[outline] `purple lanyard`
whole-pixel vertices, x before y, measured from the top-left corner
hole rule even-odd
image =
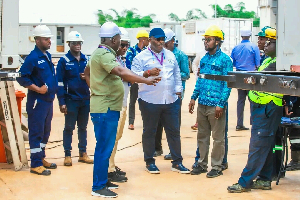
[[[126,66],[123,60],[119,58],[121,57],[117,56],[117,59],[120,64],[124,67],[126,67]]]
[[[107,50],[107,51],[111,52],[112,51],[108,48],[104,46],[100,45],[99,44],[98,48],[102,48]]]
[[[161,60],[159,60],[159,59],[155,53],[148,47],[148,50],[152,53],[152,57],[154,55],[159,63],[163,66],[164,54],[165,53],[162,53],[161,58]]]

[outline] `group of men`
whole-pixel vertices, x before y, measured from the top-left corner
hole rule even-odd
[[[228,144],[227,140],[228,118],[228,99],[231,91],[225,81],[217,81],[198,78],[189,105],[189,112],[193,113],[196,99],[198,99],[197,118],[198,127],[196,161],[191,172],[182,163],[180,132],[181,110],[181,105],[185,87],[185,82],[189,77],[189,72],[187,56],[175,46],[176,37],[173,31],[169,29],[153,28],[149,33],[143,29],[137,33],[138,44],[133,47],[129,47],[130,40],[127,31],[111,22],[107,22],[101,26],[99,34],[101,42],[88,61],[85,55],[81,53],[81,47],[83,40],[79,32],[73,31],[69,33],[67,41],[71,50],[59,60],[56,71],[51,61],[51,55],[47,52],[51,44],[51,31],[46,25],[38,25],[33,32],[36,44],[35,48],[26,59],[20,70],[22,76],[16,80],[28,90],[26,109],[28,114],[29,140],[31,156],[31,167],[30,172],[41,175],[51,175],[50,169],[58,168],[55,163],[48,163],[45,159],[45,148],[50,134],[53,111],[53,101],[56,93],[58,98],[60,111],[65,114],[65,127],[63,133],[63,144],[65,152],[64,166],[72,166],[71,152],[72,135],[77,122],[78,134],[79,162],[94,164],[92,195],[106,197],[117,197],[116,193],[111,190],[119,187],[112,182],[127,182],[126,172],[121,171],[114,162],[118,142],[122,135],[126,118],[128,94],[130,90],[129,117],[129,129],[134,130],[135,101],[138,100],[143,122],[142,143],[147,172],[157,174],[161,172],[156,165],[154,157],[162,154],[161,141],[162,127],[165,131],[170,152],[165,158],[172,160],[171,170],[184,174],[196,175],[207,172],[210,134],[214,140],[211,155],[211,171],[205,176],[212,178],[222,175],[222,171],[228,168],[227,158]],[[237,184],[228,187],[228,192],[243,192],[252,189],[271,189],[272,153],[274,136],[277,129],[282,111],[282,95],[253,91],[249,91],[252,125],[248,162]],[[231,54],[232,59],[220,49],[225,38],[223,31],[218,26],[210,26],[205,32],[203,40],[205,48],[207,52],[200,61],[199,68],[200,73],[219,75],[227,75],[228,71],[232,71],[234,66],[239,70],[243,70],[242,66],[248,67],[252,63],[259,71],[273,69],[276,62],[276,29],[266,28],[259,33],[259,44],[264,40],[264,51],[268,57],[260,65],[256,47],[249,43],[250,30],[242,30],[242,47],[236,47]],[[96,141],[94,160],[90,159],[86,153],[87,139],[87,125],[90,114],[93,123]],[[238,111],[238,116],[237,130],[248,130],[243,124],[243,111]],[[239,91],[239,102],[245,101],[248,92]],[[255,60],[243,59],[253,56]],[[243,103],[237,107],[243,108]],[[126,55],[126,62],[122,59]],[[242,56],[238,54],[243,51]],[[257,181],[253,181],[258,176]]]

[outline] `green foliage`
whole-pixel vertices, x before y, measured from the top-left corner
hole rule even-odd
[[[172,13],[171,12],[168,16],[171,21],[175,21],[177,22],[191,20],[195,20],[205,18],[207,18],[206,14],[200,9],[192,9],[187,12],[186,17],[185,19],[180,19],[176,14]]]
[[[111,15],[103,12],[102,10],[98,10],[97,17],[98,15],[98,23],[101,24],[102,24],[109,21],[116,23],[118,26],[126,28],[148,27],[150,27],[150,23],[153,23],[153,19],[155,16],[155,14],[151,14],[146,16],[141,16],[137,14],[137,11],[139,11],[135,8],[130,9],[132,10],[126,10],[128,9],[123,10],[120,15],[115,9],[110,9],[111,12],[113,12],[114,16]]]

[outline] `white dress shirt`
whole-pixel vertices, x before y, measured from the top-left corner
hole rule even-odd
[[[137,55],[133,60],[131,70],[138,75],[143,76],[144,71],[150,70],[156,67],[160,69],[159,77],[161,77],[161,81],[154,86],[153,85],[139,84],[139,90],[138,97],[145,101],[149,103],[156,104],[170,104],[174,102],[178,99],[178,95],[175,94],[182,91],[182,83],[181,79],[180,70],[174,54],[170,50],[164,49],[159,53],[155,53],[152,51],[150,45],[149,47]],[[163,62],[162,66],[159,61],[163,57]]]

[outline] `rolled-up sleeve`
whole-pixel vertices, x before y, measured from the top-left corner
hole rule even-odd
[[[142,62],[137,55],[133,60],[132,62],[131,69],[134,73],[140,76],[143,76],[144,72]]]
[[[19,77],[16,79],[19,84],[24,87],[26,87],[32,85],[33,83],[31,79],[31,75],[33,70],[35,66],[34,59],[29,56],[25,59],[25,61],[21,67],[19,71],[21,73],[21,77]]]

